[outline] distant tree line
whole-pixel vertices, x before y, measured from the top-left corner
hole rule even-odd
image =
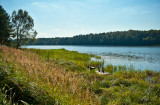
[[[116,45],[137,46],[154,45],[160,45],[160,30],[153,30],[145,31],[133,30],[130,30],[126,31],[121,31],[111,32],[103,33],[93,34],[93,33],[85,35],[77,35],[72,37],[56,38],[38,38],[36,42],[34,44],[33,41],[31,41],[27,44],[32,45]]]

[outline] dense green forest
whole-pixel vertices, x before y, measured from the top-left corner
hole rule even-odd
[[[30,41],[29,44],[38,45],[131,45],[135,46],[142,45],[160,45],[160,30],[156,30],[142,31],[134,30],[130,30],[128,31],[121,31],[111,32],[103,33],[93,34],[93,33],[85,35],[78,35],[71,37],[66,37],[62,38],[58,37],[54,38],[38,38],[36,42],[34,44],[33,41]]]

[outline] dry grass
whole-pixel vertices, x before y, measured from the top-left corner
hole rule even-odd
[[[5,62],[9,62],[13,64],[18,72],[20,72],[23,76],[27,77],[28,81],[29,82],[33,82],[37,84],[38,84],[38,86],[46,90],[49,96],[56,100],[58,105],[58,103],[65,104],[90,104],[96,104],[96,105],[100,104],[100,102],[98,98],[99,97],[95,95],[94,92],[88,90],[87,86],[84,90],[85,83],[88,82],[80,75],[74,72],[74,73],[70,71],[68,72],[65,71],[65,68],[57,66],[52,62],[48,62],[44,61],[39,57],[35,54],[31,53],[30,51],[26,51],[18,50],[16,49],[3,46],[0,46],[0,49],[4,55],[5,61]]]

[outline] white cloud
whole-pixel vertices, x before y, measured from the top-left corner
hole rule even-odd
[[[47,6],[48,8],[47,3],[43,2],[33,2],[32,5],[35,6],[43,8],[47,8]]]
[[[38,37],[39,35],[42,36],[47,35],[47,33],[42,32],[38,32]]]
[[[64,8],[60,5],[57,3],[56,3],[50,2],[52,3],[46,2],[33,2],[32,5],[35,6],[42,8],[49,9],[54,9],[58,10],[56,9],[60,10],[64,10]]]
[[[112,15],[121,15],[119,16],[125,15],[129,16],[130,15],[138,15],[149,14],[153,12],[154,11],[149,10],[142,6],[134,6],[132,7],[126,7],[116,8],[109,12],[108,13]]]

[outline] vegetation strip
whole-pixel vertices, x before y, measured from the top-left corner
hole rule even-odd
[[[71,37],[67,37],[45,38],[37,38],[36,42],[35,40],[33,40],[29,41],[28,45],[99,45],[103,46],[101,45],[125,46],[153,46],[160,45],[160,30],[150,30],[146,31],[136,30],[130,30],[126,31],[117,31],[113,32],[99,33],[92,33],[85,35],[78,35]]]

